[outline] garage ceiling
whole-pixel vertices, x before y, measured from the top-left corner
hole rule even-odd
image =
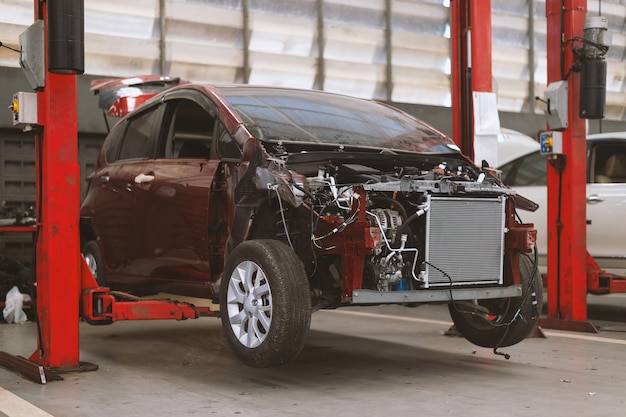
[[[125,76],[160,73],[197,81],[250,83],[321,89],[361,97],[447,107],[451,107],[449,11],[445,0],[108,0],[85,0],[85,69],[88,74],[108,76]],[[545,0],[492,0],[493,50],[493,75],[500,111],[542,113],[542,107],[529,98],[542,96],[546,81]],[[623,0],[588,0],[588,12],[596,16],[600,7],[603,16],[608,17],[613,43],[608,54],[607,97],[607,120],[625,120],[626,95],[624,58],[626,43],[625,29],[626,7]],[[33,0],[0,0],[0,42],[18,48],[18,37],[33,21]],[[0,47],[0,66],[19,67],[17,54]]]

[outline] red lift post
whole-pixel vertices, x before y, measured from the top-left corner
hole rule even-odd
[[[587,319],[586,293],[599,293],[622,292],[626,290],[626,280],[604,272],[586,251],[586,212],[585,207],[586,173],[586,124],[579,114],[580,92],[580,73],[571,69],[578,58],[571,42],[566,41],[582,36],[587,10],[586,0],[546,0],[547,27],[548,83],[567,79],[568,85],[567,105],[569,125],[563,132],[563,156],[547,164],[548,199],[548,317],[540,322],[545,327],[597,331]],[[468,156],[474,157],[473,143],[474,137],[472,92],[492,92],[491,45],[491,2],[478,0],[451,0],[452,94],[453,134],[455,141]]]
[[[1,352],[0,363],[42,383],[58,378],[50,369],[79,369],[79,349],[78,326],[80,290],[79,197],[80,184],[78,158],[76,73],[82,72],[82,68],[71,69],[63,65],[71,52],[58,42],[64,31],[72,33],[82,29],[82,16],[73,15],[66,9],[77,1],[62,2],[58,0],[40,1],[34,0],[34,22],[43,21],[43,57],[37,57],[43,64],[44,87],[40,85],[37,94],[37,124],[40,128],[35,129],[36,153],[36,212],[35,243],[37,284],[36,309],[38,317],[38,347],[28,360]],[[57,43],[53,49],[62,54],[56,54],[54,61],[50,60],[51,37]],[[54,24],[51,24],[50,9],[54,10]],[[82,32],[79,41],[82,48]],[[13,111],[18,112],[14,103]],[[82,66],[82,56],[78,59]]]
[[[471,158],[474,159],[473,144],[474,133],[473,126],[472,92],[492,92],[491,23],[491,0],[450,0],[451,16],[450,20],[451,32],[451,59],[453,138],[462,151]]]
[[[568,84],[567,105],[568,125],[563,131],[563,155],[556,159],[549,160],[547,167],[548,205],[548,317],[540,322],[543,327],[577,330],[597,331],[587,319],[587,264],[586,241],[586,121],[579,117],[580,89],[580,73],[572,70],[577,58],[569,40],[583,36],[583,29],[587,11],[587,0],[546,0],[547,36],[548,84],[567,79]]]
[[[31,356],[31,360],[47,368],[71,368],[79,366],[79,350],[78,327],[80,282],[79,209],[80,172],[78,163],[76,71],[67,71],[67,75],[50,72],[49,52],[51,26],[49,12],[50,2],[35,1],[35,19],[43,19],[44,29],[45,88],[38,95],[38,106],[39,124],[43,127],[36,137],[36,153],[38,229],[36,244],[37,308],[40,333],[38,350]]]

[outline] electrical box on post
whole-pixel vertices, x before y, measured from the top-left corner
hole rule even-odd
[[[13,125],[27,128],[38,123],[37,100],[37,93],[27,92],[18,92],[13,95],[13,99],[10,108],[13,114]]]
[[[540,150],[541,154],[549,156],[552,155],[559,155],[563,153],[563,147],[562,132],[551,131],[549,132],[542,132],[540,135]]]
[[[43,20],[38,20],[19,36],[20,46],[21,51],[20,56],[20,64],[28,81],[34,90],[42,89],[45,85],[44,43],[44,25]]]
[[[544,99],[545,107],[544,111],[550,128],[557,130],[568,128],[568,86],[567,81],[551,82],[544,93]]]

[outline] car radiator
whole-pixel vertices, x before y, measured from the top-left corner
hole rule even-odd
[[[427,217],[425,258],[427,259],[425,273],[421,274],[422,286],[426,288],[433,286],[451,286],[502,283],[505,224],[505,197],[488,198],[433,197]]]

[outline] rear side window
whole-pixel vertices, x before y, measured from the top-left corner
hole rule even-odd
[[[124,134],[128,125],[127,121],[123,121],[123,122],[116,124],[113,128],[109,133],[104,143],[105,155],[108,163],[112,163],[118,161],[119,153]]]
[[[158,106],[133,118],[129,121],[119,155],[119,160],[132,159],[146,159],[154,156],[158,137],[155,133],[154,127],[157,122]]]

